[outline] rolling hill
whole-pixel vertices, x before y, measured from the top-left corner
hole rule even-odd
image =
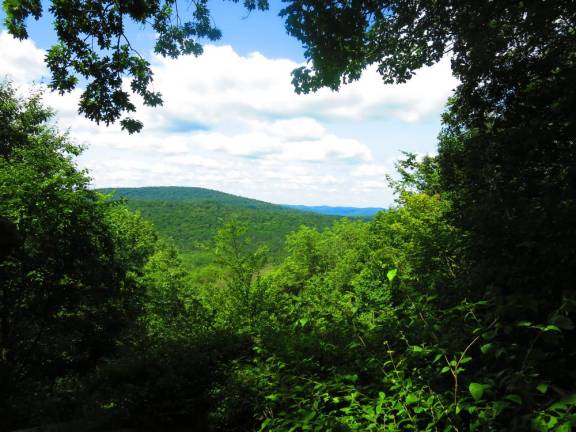
[[[189,203],[208,202],[214,202],[223,205],[227,205],[246,208],[259,208],[268,209],[280,207],[274,204],[209,189],[197,187],[169,186],[155,187],[117,188],[106,188],[98,189],[99,192],[108,193],[115,192],[115,197],[122,197],[129,200],[148,201],[185,202]]]
[[[312,213],[207,189],[190,187],[143,187],[141,188],[115,188],[97,189],[104,194],[114,193],[112,200],[125,198],[127,207],[134,211],[138,211],[145,218],[151,221],[163,237],[170,238],[179,248],[188,262],[194,264],[203,264],[211,259],[203,251],[202,245],[212,240],[216,232],[228,219],[235,218],[246,224],[248,228],[248,234],[253,240],[254,245],[266,244],[269,248],[273,261],[281,257],[284,242],[286,235],[304,225],[321,230],[332,225],[339,217]]]

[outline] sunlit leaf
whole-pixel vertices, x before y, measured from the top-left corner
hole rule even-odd
[[[472,397],[477,401],[481,400],[486,386],[482,384],[473,382],[474,383],[470,383],[469,387],[469,391]]]

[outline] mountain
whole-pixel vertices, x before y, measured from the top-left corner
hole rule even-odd
[[[291,205],[282,205],[285,207],[298,210],[320,214],[347,217],[372,217],[380,211],[385,210],[384,208],[377,208],[371,207],[367,208],[347,207],[318,206]]]
[[[286,235],[304,225],[320,230],[332,226],[340,217],[312,213],[212,190],[192,187],[144,187],[140,188],[115,188],[97,189],[104,194],[114,193],[113,199],[125,198],[127,207],[138,212],[153,223],[161,236],[171,239],[182,252],[186,261],[191,265],[208,263],[211,258],[204,251],[202,245],[210,242],[218,230],[228,220],[235,218],[247,225],[247,233],[252,239],[254,245],[266,244],[269,248],[272,259],[277,261],[281,258]]]
[[[267,202],[256,200],[205,188],[195,187],[167,186],[159,187],[146,187],[126,188],[122,187],[114,188],[106,188],[98,189],[99,192],[106,193],[114,192],[116,197],[122,197],[131,200],[146,201],[189,202],[217,202],[221,204],[249,208],[274,208],[279,206]]]

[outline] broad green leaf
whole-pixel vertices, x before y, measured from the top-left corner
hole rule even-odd
[[[574,393],[564,398],[557,402],[556,402],[549,407],[550,410],[555,410],[564,409],[569,406],[576,406],[576,393]]]
[[[387,272],[387,277],[390,282],[392,282],[396,277],[397,273],[397,269],[392,269]]]
[[[492,343],[488,343],[481,346],[480,349],[483,354],[486,354],[492,347]]]
[[[532,323],[528,321],[520,321],[516,323],[517,328],[518,327],[531,327],[532,325]]]
[[[522,401],[521,397],[515,394],[510,394],[512,395],[506,395],[504,399],[511,401],[519,405],[522,405]]]
[[[482,397],[486,386],[482,384],[473,382],[474,383],[470,383],[469,387],[469,391],[472,396],[474,400],[478,401],[483,398]]]
[[[543,383],[536,386],[537,389],[540,393],[545,394],[547,392],[548,386],[548,385]]]
[[[302,420],[303,423],[306,424],[315,417],[316,413],[313,411],[309,411],[304,417]]]
[[[408,405],[411,404],[418,402],[419,398],[417,395],[413,394],[408,394],[408,395],[406,398],[406,402]]]

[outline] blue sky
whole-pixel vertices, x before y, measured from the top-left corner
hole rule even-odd
[[[137,116],[146,123],[142,134],[129,136],[116,126],[107,127],[94,125],[76,113],[77,91],[63,97],[46,92],[46,103],[56,107],[60,127],[70,130],[70,137],[88,148],[79,160],[79,166],[89,169],[95,187],[165,185],[202,186],[277,203],[389,207],[393,200],[384,175],[393,173],[394,162],[406,151],[422,154],[434,152],[443,106],[457,82],[451,77],[448,59],[435,66],[420,71],[408,84],[384,86],[375,70],[367,70],[360,81],[335,92],[322,90],[315,94],[298,96],[292,92],[290,70],[304,62],[303,50],[298,41],[285,34],[283,20],[277,16],[278,9],[248,14],[241,6],[230,2],[212,1],[211,8],[215,22],[224,34],[218,43],[206,46],[204,55],[170,60],[152,54],[154,35],[150,29],[133,26],[130,39],[151,61],[155,75],[155,89],[163,93],[165,106],[155,109],[140,107]],[[35,85],[41,87],[48,77],[43,61],[44,51],[55,41],[48,16],[38,23],[31,22],[29,41],[15,41],[0,26],[0,76],[7,76],[24,91]]]

